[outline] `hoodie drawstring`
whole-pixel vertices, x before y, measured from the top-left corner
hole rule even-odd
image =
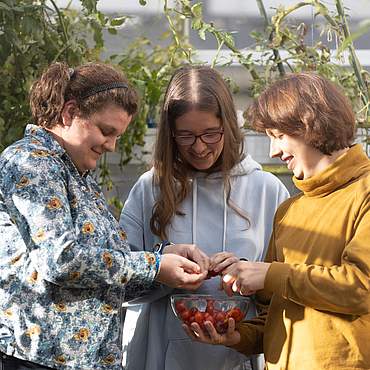
[[[224,194],[223,201],[224,210],[223,211],[223,238],[222,247],[222,251],[223,253],[226,249],[226,232],[227,214],[227,199],[225,191],[222,193]]]
[[[192,244],[196,244],[196,238],[197,232],[196,228],[197,212],[197,180],[195,177],[192,182],[192,193],[193,197],[192,202],[193,209],[192,216]]]

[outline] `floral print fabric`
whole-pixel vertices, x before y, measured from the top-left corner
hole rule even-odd
[[[65,151],[47,131],[34,125],[27,125],[25,137],[6,149],[0,157],[0,351],[24,359],[55,368],[92,369],[121,369],[121,308],[127,284],[130,297],[139,295],[151,287],[156,273],[155,256],[148,252],[130,252],[125,234],[109,211],[100,189],[90,174],[80,175]]]

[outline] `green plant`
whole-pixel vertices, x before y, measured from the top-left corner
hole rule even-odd
[[[240,50],[235,45],[232,33],[228,32],[216,27],[214,23],[205,21],[202,14],[202,2],[195,3],[188,0],[178,0],[178,7],[167,9],[168,18],[177,13],[190,20],[192,29],[197,32],[200,38],[204,39],[208,36],[213,36],[216,42],[216,54],[211,65],[224,64],[230,64],[236,60],[249,73],[252,81],[250,94],[252,97],[258,95],[267,85],[284,75],[287,71],[292,72],[307,70],[315,70],[320,74],[341,85],[352,102],[357,115],[358,127],[364,131],[366,143],[370,146],[370,134],[369,73],[362,68],[357,58],[344,9],[341,0],[335,0],[336,11],[330,11],[323,1],[315,0],[300,1],[288,7],[278,6],[276,13],[270,20],[267,16],[263,0],[256,0],[260,13],[264,20],[265,27],[263,32],[254,32],[250,35],[255,39],[255,46],[250,49]],[[315,14],[313,19],[324,20],[324,26],[321,31],[321,39],[311,43],[307,42],[307,33],[309,26],[303,23],[295,24],[288,21],[287,17],[302,7],[311,7]],[[328,42],[332,38],[336,38],[339,46],[334,56],[325,42],[325,35]],[[230,50],[230,60],[219,59],[219,51],[224,47]],[[345,52],[349,54],[350,68],[342,66],[337,61],[345,57]],[[188,51],[187,55],[191,55]]]
[[[73,24],[80,21],[77,13],[61,13],[52,0],[51,3],[52,7],[47,6],[45,1],[35,2],[16,0],[3,0],[0,4],[0,83],[2,87],[0,93],[0,144],[0,152],[8,145],[22,136],[25,125],[30,118],[30,114],[27,99],[29,89],[32,82],[47,65],[56,60],[63,60],[72,65],[78,64],[86,58],[90,59],[94,54],[94,49],[88,47],[87,43],[79,34]]]
[[[265,86],[289,71],[314,70],[343,86],[357,113],[358,127],[362,128],[369,147],[370,136],[369,75],[358,62],[353,44],[353,37],[350,33],[346,15],[341,0],[335,0],[336,12],[329,11],[324,2],[317,0],[300,1],[287,8],[279,7],[271,20],[267,17],[263,0],[256,0],[265,24],[264,32],[252,32],[255,42],[253,49],[237,49],[232,34],[219,28],[212,22],[205,22],[202,12],[203,3],[186,0],[177,0],[174,6],[170,6],[167,0],[163,0],[163,14],[168,23],[161,38],[155,46],[147,37],[139,37],[120,53],[109,58],[110,62],[115,63],[123,69],[129,79],[137,88],[141,97],[140,109],[135,120],[121,139],[118,146],[121,166],[127,164],[133,156],[134,145],[143,145],[147,125],[155,123],[158,118],[160,102],[171,74],[181,63],[196,63],[196,52],[189,42],[186,26],[187,22],[202,40],[212,35],[216,42],[216,54],[211,65],[229,64],[236,60],[252,78],[250,96],[258,95]],[[98,0],[81,0],[82,12],[68,8],[60,9],[54,1],[0,0],[0,101],[0,152],[9,144],[21,137],[30,115],[27,98],[30,85],[47,65],[55,61],[66,61],[71,67],[87,61],[99,60],[104,46],[104,29],[111,34],[117,34],[117,28],[126,22],[129,16],[109,17],[96,9]],[[322,19],[326,22],[322,30],[323,39],[313,43],[306,42],[308,25],[288,23],[287,17],[298,9],[306,6],[313,7],[316,19]],[[99,183],[107,190],[114,187],[106,157],[100,162]],[[337,55],[332,55],[323,37],[338,39]],[[347,51],[350,55],[351,68],[340,67],[334,58],[341,59]],[[231,51],[229,60],[221,59],[218,54],[224,47]],[[116,198],[111,198],[110,203],[119,209],[123,204]],[[367,22],[357,33],[368,32]],[[145,6],[146,0],[139,0],[140,5]]]
[[[30,113],[28,103],[28,93],[32,83],[49,64],[58,61],[66,61],[71,67],[89,61],[99,60],[100,54],[104,47],[103,34],[104,28],[113,33],[125,21],[127,17],[110,18],[96,10],[96,0],[82,0],[83,11],[79,12],[70,8],[62,9],[57,6],[54,0],[47,1],[43,0],[36,1],[20,0],[1,0],[0,5],[0,82],[1,86],[0,101],[0,152],[8,145],[21,137],[25,126],[30,121]]]
[[[156,45],[146,37],[138,37],[129,44],[121,53],[109,56],[110,61],[115,64],[121,67],[129,80],[136,88],[140,96],[140,105],[139,110],[133,122],[129,126],[125,133],[119,140],[117,150],[120,156],[120,166],[121,168],[129,162],[135,154],[133,150],[134,146],[143,146],[145,143],[144,139],[148,126],[154,127],[159,118],[159,110],[164,93],[170,78],[174,71],[182,64],[189,60],[188,56],[183,53],[183,48],[187,47],[187,42],[186,37],[183,32],[183,17],[176,16],[171,19],[171,29],[166,29],[162,33]],[[99,177],[100,184],[105,190],[110,191],[116,186],[112,180],[109,165],[105,154],[99,166],[100,170]],[[122,203],[118,196],[113,196],[108,200],[115,214],[119,214],[122,207]]]

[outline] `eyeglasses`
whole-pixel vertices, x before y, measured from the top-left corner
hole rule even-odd
[[[196,135],[192,134],[188,135],[173,135],[173,137],[175,141],[178,145],[185,146],[190,146],[194,145],[194,144],[199,137],[201,141],[206,144],[214,144],[219,143],[223,135],[223,130],[222,130],[214,132],[204,133],[200,135]]]

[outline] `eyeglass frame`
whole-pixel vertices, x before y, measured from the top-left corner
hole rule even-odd
[[[196,142],[198,138],[200,139],[202,143],[209,145],[216,144],[220,142],[221,141],[224,134],[224,130],[222,128],[218,130],[213,132],[206,132],[199,135],[193,135],[195,134],[187,135],[177,135],[173,134],[172,136],[177,145],[184,146],[193,146]],[[209,135],[211,134],[219,134],[220,136],[219,140],[216,141],[211,143],[204,141],[205,140],[201,137],[205,135]],[[194,141],[190,144],[181,144],[176,141],[176,137],[182,137],[193,137]]]

